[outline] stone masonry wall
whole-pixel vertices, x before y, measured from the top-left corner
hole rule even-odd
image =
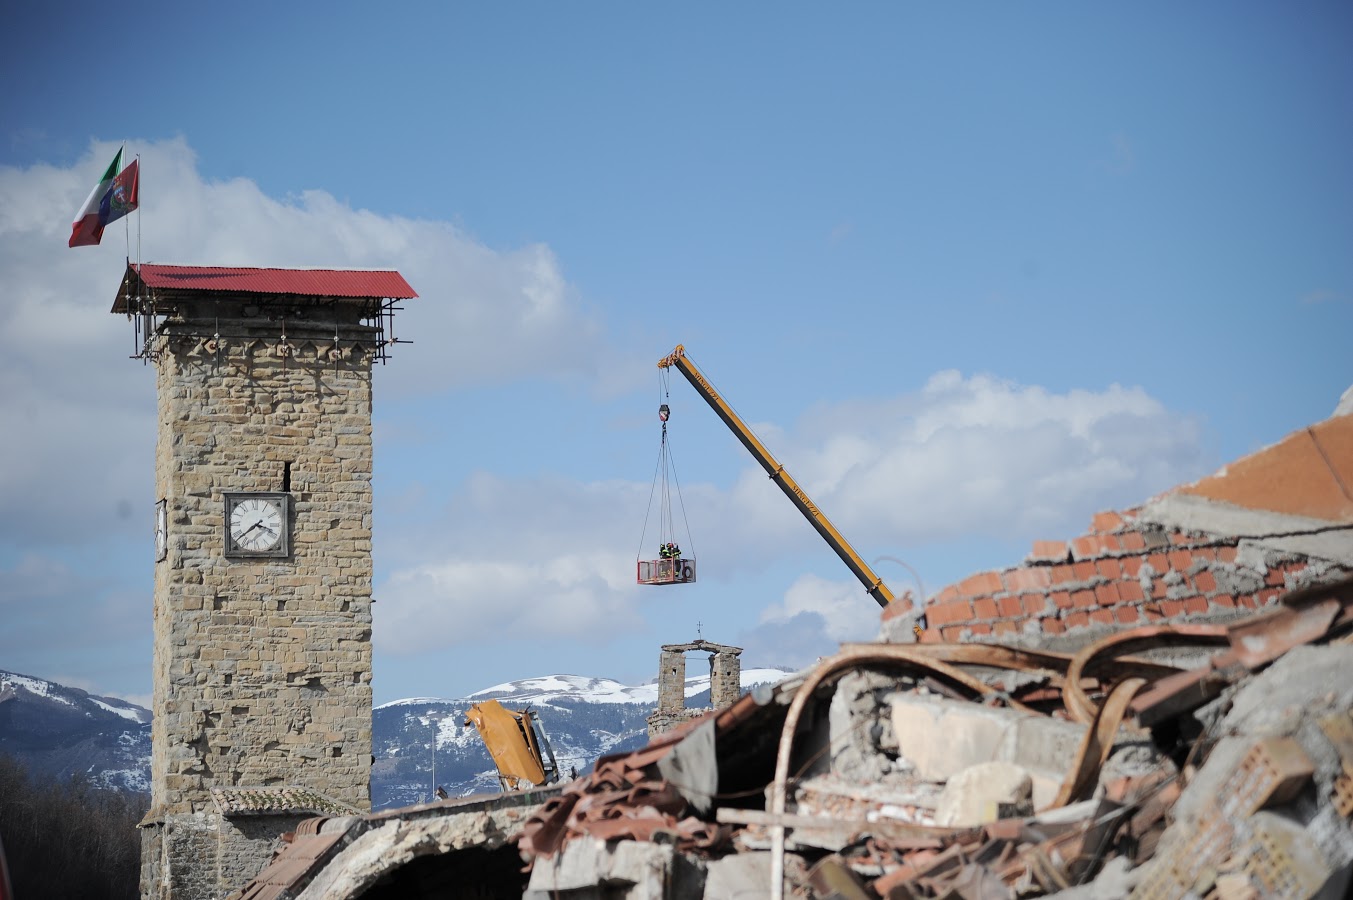
[[[712,708],[719,709],[736,701],[741,695],[740,661],[741,648],[718,644],[701,639],[691,643],[664,645],[661,650],[658,685],[658,707],[647,719],[649,737],[653,738],[672,730],[685,722],[704,714],[707,710],[685,708],[686,653],[693,651],[708,651],[710,664],[710,687]]]
[[[714,709],[721,709],[737,701],[741,695],[740,662],[738,653],[718,652],[711,657],[711,703]]]
[[[684,708],[685,703],[685,693],[686,663],[684,650],[664,647],[661,652],[660,661],[658,704],[659,710]]]
[[[368,809],[371,750],[371,541],[372,517],[371,364],[354,341],[340,342],[339,360],[331,359],[333,325],[327,341],[293,327],[292,356],[278,357],[275,325],[236,322],[237,334],[211,353],[198,336],[166,337],[158,361],[159,430],[156,463],[156,496],[168,500],[168,553],[155,569],[152,817],[166,823],[166,849],[200,844],[185,837],[200,830],[199,816],[216,812],[209,792],[213,786],[305,786],[358,809]],[[226,559],[223,492],[288,490],[292,501],[289,559]],[[246,877],[258,872],[257,845],[271,842],[251,833],[252,850],[213,849]],[[171,896],[217,896],[223,884],[206,893],[185,889],[187,859],[169,861],[184,889]],[[184,323],[179,330],[201,332],[201,323]],[[233,829],[218,824],[223,843]]]

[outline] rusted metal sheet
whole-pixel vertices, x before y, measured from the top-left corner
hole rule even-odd
[[[1068,773],[1053,803],[1054,808],[1087,798],[1094,788],[1101,768],[1111,752],[1132,699],[1147,682],[1141,678],[1127,678],[1115,687],[1086,730],[1078,750],[1075,764]]]

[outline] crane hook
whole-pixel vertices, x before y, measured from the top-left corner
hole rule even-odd
[[[660,405],[658,413],[660,421],[664,423],[668,421],[670,414],[670,410],[668,404],[665,403]]]

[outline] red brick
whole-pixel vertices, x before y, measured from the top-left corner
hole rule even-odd
[[[1193,581],[1195,589],[1202,593],[1211,593],[1217,589],[1215,577],[1212,572],[1204,570],[1195,574]]]
[[[1168,555],[1170,567],[1176,569],[1182,573],[1187,571],[1191,566],[1193,562],[1193,556],[1188,550],[1176,550],[1170,552]]]
[[[971,633],[975,636],[983,636],[990,635],[992,630],[990,625],[983,623],[975,623],[970,626]]]
[[[1169,561],[1167,555],[1163,553],[1152,553],[1147,558],[1147,562],[1152,568],[1157,575],[1162,574],[1169,569]]]
[[[1098,574],[1111,580],[1118,580],[1122,575],[1122,564],[1116,559],[1101,559],[1096,562],[1096,570]]]
[[[1237,603],[1246,608],[1253,609],[1258,608],[1259,604],[1254,595],[1247,595],[1249,594],[1236,597]]]
[[[1112,624],[1114,620],[1112,611],[1105,609],[1098,609],[1090,612],[1089,617],[1090,621],[1097,624]]]
[[[1141,608],[1144,616],[1148,622],[1154,622],[1165,618],[1165,615],[1158,604],[1152,603],[1147,603]]]
[[[1284,583],[1284,570],[1280,567],[1269,568],[1266,578],[1266,583],[1271,586],[1282,586]]]
[[[1278,589],[1265,588],[1260,590],[1256,596],[1256,603],[1261,606],[1273,603],[1285,592]]]
[[[964,628],[959,626],[949,626],[941,629],[942,638],[946,642],[953,643],[959,640]]]
[[[1199,596],[1193,596],[1185,599],[1184,604],[1185,610],[1190,614],[1198,614],[1208,612],[1208,603],[1206,598]]]
[[[1122,551],[1122,544],[1120,538],[1115,535],[1103,535],[1098,538],[1101,554],[1107,553],[1112,554],[1116,554]]]
[[[1062,562],[1067,559],[1069,551],[1068,544],[1064,541],[1036,540],[1033,544],[1032,551],[1029,558],[1036,560],[1045,560],[1057,562]]]
[[[999,574],[995,572],[984,572],[970,576],[959,583],[958,588],[960,594],[966,597],[976,597],[1000,592],[1003,588]]]
[[[1088,561],[1081,561],[1073,564],[1073,572],[1077,580],[1082,581],[1086,581],[1095,577],[1096,573],[1095,563]]]
[[[1217,606],[1228,608],[1234,608],[1237,604],[1236,599],[1229,595],[1223,593],[1210,598],[1212,603]]]
[[[1020,598],[1024,613],[1030,615],[1041,615],[1047,607],[1047,595],[1039,593],[1024,593]]]
[[[1011,592],[1018,592],[1047,587],[1051,584],[1051,577],[1047,566],[1037,568],[1022,568],[1009,570],[1004,574],[1003,579],[1006,589]]]
[[[1113,611],[1114,619],[1119,623],[1126,624],[1138,622],[1139,617],[1139,612],[1138,608],[1130,606],[1119,606]]]
[[[1134,552],[1144,550],[1146,546],[1145,538],[1140,532],[1130,531],[1121,535],[1122,546],[1124,550]]]
[[[1119,595],[1118,586],[1115,582],[1096,586],[1094,592],[1097,605],[1102,606],[1111,606],[1119,601]]]
[[[1071,598],[1073,605],[1079,608],[1090,608],[1096,606],[1096,598],[1093,590],[1082,590],[1074,593]]]
[[[942,643],[942,635],[940,629],[936,628],[931,628],[922,632],[919,640],[922,643]]]
[[[1159,600],[1164,599],[1167,595],[1168,591],[1168,587],[1163,579],[1156,579],[1152,584],[1152,589],[1151,594],[1152,598]]]
[[[1121,602],[1137,602],[1144,599],[1144,595],[1139,582],[1132,580],[1126,580],[1118,583],[1117,585],[1119,597]]]
[[[1178,600],[1164,600],[1160,605],[1161,610],[1166,618],[1173,618],[1183,614],[1185,610],[1185,606],[1183,602]]]
[[[1001,616],[1006,617],[1017,617],[1022,616],[1023,610],[1019,598],[1015,596],[1006,596],[999,599],[998,606]]]
[[[1202,560],[1215,560],[1217,556],[1217,552],[1215,548],[1211,547],[1197,547],[1192,549],[1191,553],[1195,561]]]
[[[1118,513],[1111,511],[1097,513],[1093,517],[1092,526],[1095,531],[1104,532],[1111,532],[1119,530],[1124,524],[1122,517]]]
[[[1193,542],[1192,538],[1179,532],[1171,532],[1169,535],[1169,540],[1172,545],[1179,546],[1187,545]]]
[[[948,585],[934,598],[933,602],[937,604],[945,603],[959,599],[959,594],[955,585]]]
[[[1071,594],[1066,591],[1055,591],[1050,594],[1056,606],[1060,609],[1066,609],[1072,606]]]
[[[967,621],[973,617],[972,605],[966,601],[959,600],[946,603],[939,603],[933,604],[926,609],[927,622],[932,626],[940,626],[956,622]]]
[[[1081,559],[1092,558],[1099,555],[1100,548],[1100,544],[1097,536],[1084,536],[1073,539],[1071,543],[1072,554],[1074,559]]]
[[[1125,557],[1121,560],[1124,576],[1131,578],[1136,578],[1144,561],[1141,557]]]
[[[1007,621],[1001,621],[994,624],[993,629],[995,635],[1015,634],[1019,629],[1015,623]]]
[[[1041,620],[1042,629],[1045,633],[1052,634],[1059,634],[1065,631],[1065,625],[1060,619],[1050,617]]]
[[[1069,564],[1052,566],[1052,580],[1054,584],[1069,582],[1075,580],[1073,566]]]
[[[1237,555],[1237,548],[1233,546],[1223,546],[1218,549],[1217,558],[1221,561],[1229,563],[1234,563]]]
[[[1067,628],[1081,627],[1089,623],[1089,614],[1083,611],[1077,611],[1068,614],[1064,620]]]
[[[996,601],[990,597],[984,597],[974,601],[972,605],[974,616],[979,619],[992,619],[998,616],[998,607]]]

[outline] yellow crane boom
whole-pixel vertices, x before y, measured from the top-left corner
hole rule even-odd
[[[684,376],[767,472],[785,494],[861,582],[880,606],[885,607],[895,599],[893,593],[860,556],[811,499],[712,386],[706,377],[685,354],[684,345],[678,345],[672,352],[658,362],[659,369],[675,368]]]

